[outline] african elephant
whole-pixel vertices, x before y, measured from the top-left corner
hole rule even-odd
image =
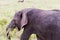
[[[36,34],[37,38],[37,40],[60,40],[60,11],[58,10],[44,10],[33,8],[28,8],[24,9],[20,11],[16,12],[13,18],[7,28],[6,28],[8,39],[10,39],[9,33],[11,30],[12,29],[16,28],[17,27],[20,32],[20,29],[24,28],[24,30],[21,36],[20,40],[29,40],[30,35],[32,34]]]

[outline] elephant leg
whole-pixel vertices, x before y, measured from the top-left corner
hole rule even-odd
[[[40,33],[36,34],[37,38],[37,40],[45,40],[45,39],[42,34],[38,34]]]
[[[37,40],[41,40],[37,34],[36,37],[37,35]]]
[[[21,34],[21,39],[19,40],[29,40],[30,35],[32,34],[32,30],[28,28],[29,29],[24,30],[22,36]]]

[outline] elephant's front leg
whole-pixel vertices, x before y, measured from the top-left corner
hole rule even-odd
[[[37,35],[37,40],[41,40],[39,36],[37,34],[36,37]]]
[[[42,34],[37,33],[36,36],[37,36],[37,40],[45,40],[45,39]]]
[[[29,40],[29,38],[32,33],[32,29],[29,28],[24,30],[22,35],[21,36],[20,40]]]

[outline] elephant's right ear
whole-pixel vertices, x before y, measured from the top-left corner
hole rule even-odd
[[[28,23],[27,14],[28,13],[22,13],[21,25],[21,28],[27,24]]]

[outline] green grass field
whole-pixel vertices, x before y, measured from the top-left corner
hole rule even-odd
[[[49,9],[47,10],[56,9],[60,9],[60,0],[25,0],[23,3],[19,2],[17,1],[19,0],[0,0],[0,40],[7,40],[6,33],[6,27],[13,17],[13,16],[15,13],[16,12],[22,9],[27,8],[37,8],[46,10]],[[22,30],[18,32],[15,30],[11,32],[11,34],[12,40],[19,40],[20,38],[21,33],[22,35],[23,30]],[[36,37],[35,33],[34,35],[33,33],[30,38],[30,40],[37,40]],[[20,35],[17,35],[18,34]]]

